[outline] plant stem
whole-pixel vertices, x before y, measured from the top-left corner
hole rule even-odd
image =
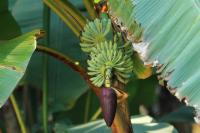
[[[87,83],[91,89],[95,92],[95,93],[98,97],[100,94],[100,89],[98,87],[94,86],[90,80],[90,78],[87,74],[87,73],[84,68],[83,68],[79,65],[76,64],[76,61],[73,60],[67,56],[57,51],[50,48],[44,47],[46,46],[37,45],[36,51],[40,52],[45,53],[57,59],[58,60],[59,60],[65,64],[70,67],[75,71],[79,73]]]
[[[93,0],[83,0],[83,2],[88,12],[88,13],[92,19],[94,19],[98,16],[97,15],[94,9],[94,5]]]
[[[11,94],[10,99],[12,105],[15,113],[16,115],[16,117],[20,127],[22,133],[27,133],[26,127],[24,122],[23,119],[22,115],[21,115],[19,107],[13,94]]]
[[[25,113],[24,114],[25,119],[27,116],[27,120],[29,122],[25,124],[28,125],[30,129],[31,130],[32,130],[34,125],[33,110],[31,103],[30,93],[30,89],[29,89],[27,84],[24,84],[23,87],[23,96],[24,104],[23,102],[24,110]]]
[[[117,108],[114,120],[112,126],[111,125],[112,131],[114,133],[133,133],[133,131],[130,118],[129,113],[127,100],[126,99],[122,101],[117,104]],[[124,85],[118,82],[117,81],[114,85],[114,87],[122,90],[124,89]]]
[[[96,120],[98,118],[102,111],[100,107],[99,107],[93,116],[91,117],[90,121]]]
[[[77,11],[77,7],[76,9],[68,0],[53,0],[56,4],[57,2],[57,5],[69,14],[71,15],[69,16],[72,16],[78,23],[82,28],[83,29],[86,23],[86,19],[85,18],[81,13],[78,9]]]
[[[83,28],[79,23],[81,23],[76,20],[79,18],[75,18],[71,15],[72,13],[71,14],[65,10],[64,10],[62,6],[61,8],[59,4],[58,6],[58,3],[52,0],[43,0],[45,4],[57,14],[65,23],[72,31],[77,37],[80,37],[81,32]],[[73,13],[74,14],[75,14],[77,13]]]
[[[88,122],[89,112],[90,107],[91,93],[92,92],[88,91],[87,95],[85,108],[84,119],[84,123]]]
[[[48,59],[47,55],[44,55],[43,70],[43,87],[42,85],[43,91],[42,108],[43,116],[42,114],[43,118],[43,129],[44,133],[48,133]],[[46,36],[44,40],[44,44],[47,45],[49,44],[49,35],[50,19],[50,11],[48,7],[44,5],[44,29],[46,33]]]

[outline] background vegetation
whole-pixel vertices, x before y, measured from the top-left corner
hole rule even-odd
[[[0,110],[0,132],[14,133],[21,132],[35,132],[77,133],[85,131],[92,132],[108,132],[110,131],[105,125],[103,121],[94,121],[102,118],[99,108],[99,101],[95,94],[89,89],[87,84],[83,78],[69,67],[56,59],[36,51],[31,58],[29,65],[23,78],[18,85],[13,93],[16,99],[10,98]],[[39,45],[43,45],[47,47],[52,48],[64,54],[73,59],[75,64],[78,63],[86,68],[87,55],[81,51],[79,43],[79,38],[70,26],[66,26],[67,20],[66,20],[67,15],[62,18],[54,8],[48,5],[52,2],[47,0],[45,1],[46,5],[40,0],[2,0],[0,3],[0,41],[8,40],[16,37],[36,29],[44,29],[46,33],[45,37],[38,42]],[[141,133],[147,130],[159,132],[164,129],[171,132],[176,132],[176,128],[180,133],[199,132],[199,127],[193,123],[193,109],[182,104],[163,87],[159,85],[156,75],[153,75],[146,79],[138,79],[137,76],[133,77],[127,85],[125,89],[129,95],[128,102],[130,113],[135,123],[133,126],[134,130]],[[85,4],[87,5],[87,0],[79,1],[68,0],[74,7],[75,7],[90,21],[95,15],[87,12]],[[17,101],[21,114],[25,123],[26,129],[22,129],[17,118],[16,111],[13,107],[13,101]],[[63,3],[58,1],[58,9],[62,9],[66,8]],[[156,123],[161,121],[161,124],[151,125],[150,122]],[[165,122],[174,124],[175,129]],[[80,124],[86,124],[83,126],[76,126]],[[67,6],[68,1],[64,1]]]

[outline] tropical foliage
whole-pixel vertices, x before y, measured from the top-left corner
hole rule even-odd
[[[0,112],[0,131],[9,132],[5,129],[15,120],[19,123],[19,128],[23,133],[41,131],[45,133],[54,131],[58,133],[65,132],[73,133],[86,132],[132,132],[132,127],[135,132],[178,132],[174,127],[166,123],[156,123],[159,122],[193,122],[194,112],[193,108],[182,107],[178,110],[161,118],[157,116],[157,121],[148,116],[133,116],[130,120],[128,116],[138,114],[152,114],[156,115],[157,104],[161,101],[156,91],[161,90],[156,77],[158,77],[160,83],[168,88],[172,94],[187,105],[194,107],[196,115],[195,120],[199,122],[200,107],[199,88],[198,80],[200,74],[198,69],[200,63],[198,58],[200,48],[198,47],[199,39],[199,13],[200,9],[198,0],[171,0],[167,1],[153,0],[85,0],[81,1],[55,0],[44,0],[43,2],[39,0],[20,0],[16,1],[10,0],[0,1],[0,46],[0,106],[3,106]],[[11,120],[6,117],[8,113],[4,112],[4,108],[12,108],[16,115]],[[112,89],[112,96],[108,99],[102,95],[108,89]],[[96,120],[102,118],[101,112],[102,107],[103,113],[103,117],[111,128],[108,128],[103,120]],[[112,104],[104,106],[105,102],[102,105],[102,101]],[[43,29],[46,34],[41,34],[41,30],[34,29]],[[42,41],[37,39],[43,35]],[[128,111],[128,104],[130,107],[130,115]],[[115,113],[106,112],[108,109]],[[10,101],[6,101],[10,95]],[[99,106],[99,101],[101,101],[101,108]],[[111,105],[116,102],[117,106]],[[127,104],[127,94],[129,95]],[[109,119],[111,114],[112,120]],[[15,128],[13,131],[18,132]]]

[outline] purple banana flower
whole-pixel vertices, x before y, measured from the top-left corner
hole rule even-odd
[[[102,88],[101,90],[101,94],[100,98],[101,106],[103,114],[104,119],[108,127],[109,125],[109,128],[112,124],[115,116],[117,105],[117,96],[115,92],[112,88]]]

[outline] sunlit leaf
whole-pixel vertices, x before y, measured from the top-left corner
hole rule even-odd
[[[200,38],[199,39],[200,34],[199,30],[200,26],[200,0],[170,0],[166,1],[162,0],[128,0],[124,1],[118,0],[109,0],[108,4],[110,11],[112,17],[117,19],[117,21],[113,21],[120,24],[122,30],[127,28],[128,34],[126,34],[127,38],[132,40],[134,49],[139,53],[146,65],[153,66],[157,66],[157,71],[160,75],[159,74],[159,79],[167,81],[167,85],[172,93],[176,95],[179,99],[187,104],[196,108],[197,110],[197,115],[200,115],[200,95],[199,82],[200,74],[199,67],[200,62],[199,58],[200,48],[199,46]],[[141,31],[141,36],[137,36],[138,34],[133,33],[140,33],[136,31]],[[196,120],[200,122],[197,118]]]
[[[158,73],[160,73],[160,78],[168,81],[167,84],[172,92],[181,100],[196,108],[198,111],[200,108],[200,87],[199,83],[200,73],[199,69],[200,65],[200,61],[199,57],[200,49],[199,45],[200,41],[200,15],[199,0],[170,0],[166,1],[154,0],[134,0],[133,3],[136,6],[134,7],[135,13],[135,18],[141,25],[144,30],[144,34],[142,42],[138,44],[133,44],[135,48],[141,55],[145,63],[153,65],[158,66]]]
[[[133,116],[131,120],[133,126],[134,132],[139,133],[177,133],[177,130],[172,126],[166,123],[156,123],[151,117],[147,116]],[[105,120],[96,120],[98,121],[89,122],[89,123],[73,127],[68,129],[68,133],[111,133],[111,129],[107,127],[104,121]],[[61,128],[64,129],[63,126],[60,125]],[[58,124],[55,126],[58,127]],[[67,132],[67,130],[63,130],[65,131]]]
[[[7,99],[12,92],[13,90],[24,74],[29,61],[32,54],[36,47],[36,33],[37,35],[40,33],[39,30],[38,30],[31,32],[11,40],[7,41],[0,42],[0,107],[4,104]]]

